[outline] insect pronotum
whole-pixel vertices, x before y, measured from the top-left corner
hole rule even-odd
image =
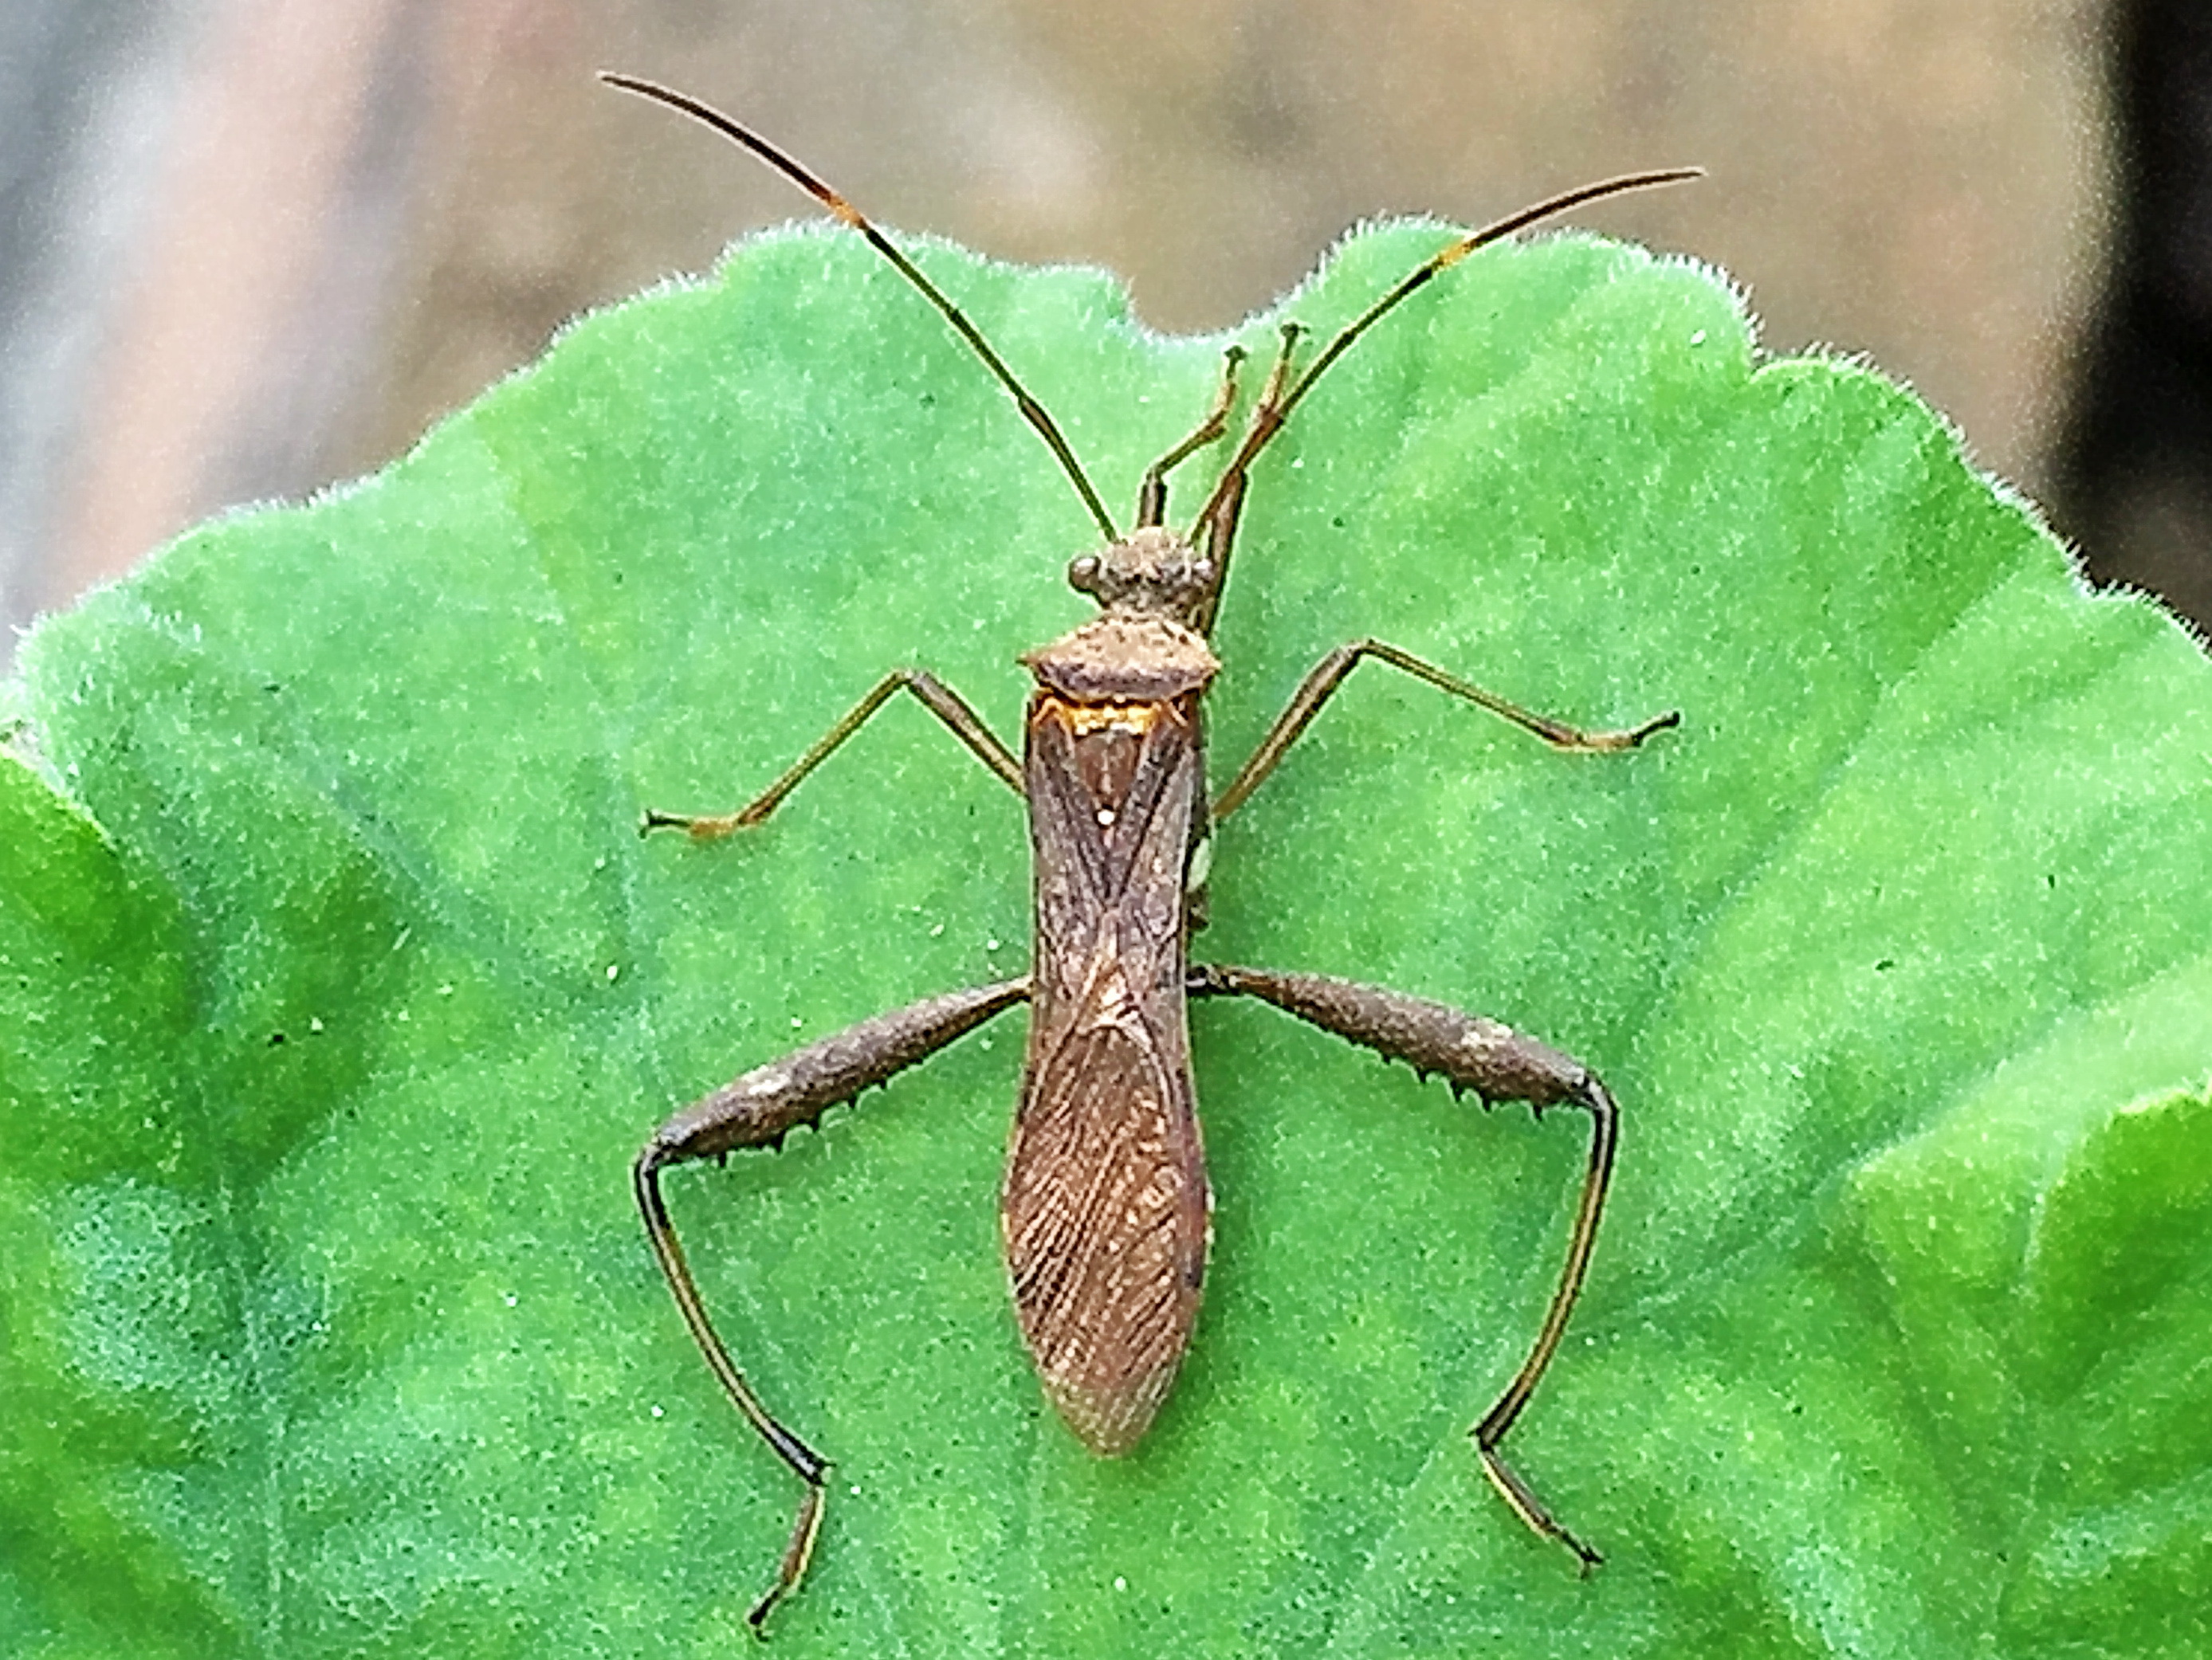
[[[746,1616],[756,1631],[804,1575],[823,1520],[827,1462],[763,1404],[715,1330],[684,1257],[659,1190],[662,1171],[739,1148],[767,1147],[1018,1003],[1031,1007],[1020,1098],[1002,1194],[1002,1233],[1018,1319],[1047,1396],[1073,1434],[1102,1457],[1127,1453],[1144,1436],[1172,1384],[1199,1307],[1212,1211],[1188,1054],[1188,1000],[1250,996],[1483,1099],[1582,1107],[1594,1126],[1586,1172],[1558,1286],[1524,1361],[1471,1433],[1481,1467],[1510,1509],[1533,1530],[1566,1547],[1587,1572],[1600,1554],[1563,1525],[1499,1450],[1556,1351],[1586,1272],[1613,1160],[1619,1113],[1603,1083],[1572,1058],[1490,1020],[1381,987],[1322,976],[1190,962],[1189,936],[1202,920],[1210,827],[1249,798],[1354,667],[1372,657],[1496,714],[1565,751],[1625,752],[1679,719],[1671,711],[1622,731],[1585,731],[1526,710],[1382,641],[1364,639],[1331,651],[1307,676],[1249,758],[1211,804],[1203,764],[1202,695],[1220,666],[1209,646],[1251,466],[1325,370],[1407,296],[1476,250],[1583,203],[1696,176],[1695,168],[1639,173],[1571,190],[1458,239],[1416,268],[1297,369],[1297,326],[1288,325],[1242,439],[1186,534],[1165,525],[1170,471],[1228,433],[1242,352],[1230,350],[1217,398],[1194,430],[1142,476],[1133,530],[1120,532],[1059,428],[970,320],[868,220],[803,166],[736,122],[682,93],[611,73],[606,82],[680,111],[753,152],[865,238],[928,300],[1004,386],[1072,482],[1105,542],[1069,565],[1068,581],[1101,607],[1093,620],[1020,658],[1035,679],[1018,760],[958,695],[921,669],[895,669],[750,804],[723,817],[647,813],[642,828],[679,827],[706,841],[763,823],[804,779],[898,691],[910,693],[1028,805],[1033,852],[1035,944],[1027,977],[928,999],[857,1024],[747,1073],[662,1124],[634,1162],[635,1189],[650,1242],[690,1330],[734,1406],[804,1485],[793,1531],[771,1585]]]

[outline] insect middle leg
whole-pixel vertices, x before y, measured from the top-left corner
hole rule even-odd
[[[647,809],[641,823],[641,835],[664,827],[683,828],[696,840],[715,839],[763,823],[793,790],[898,691],[906,690],[941,721],[978,758],[1018,795],[1024,792],[1022,766],[964,700],[926,670],[904,667],[887,674],[805,754],[756,798],[734,813],[722,815],[682,815]]]
[[[1187,988],[1191,996],[1244,995],[1259,998],[1340,1037],[1446,1079],[1455,1093],[1474,1090],[1486,1106],[1498,1100],[1525,1100],[1539,1116],[1548,1106],[1569,1104],[1589,1113],[1593,1127],[1589,1160],[1559,1280],[1530,1351],[1499,1397],[1470,1432],[1486,1474],[1509,1506],[1533,1531],[1559,1542],[1577,1556],[1585,1574],[1602,1560],[1599,1553],[1567,1530],[1498,1451],[1501,1443],[1525,1408],[1556,1352],[1584,1280],[1611,1175],[1618,1139],[1618,1108],[1604,1085],[1579,1062],[1498,1022],[1440,1003],[1364,984],[1327,977],[1229,966],[1193,966]]]
[[[1503,718],[1561,750],[1582,753],[1617,753],[1635,748],[1655,732],[1679,725],[1680,712],[1668,711],[1626,730],[1589,731],[1524,708],[1384,642],[1369,637],[1334,649],[1310,671],[1245,763],[1213,804],[1213,817],[1222,818],[1243,802],[1273,771],[1359,662],[1372,657]]]
[[[756,1632],[805,1572],[822,1521],[829,1463],[769,1412],[737,1365],[708,1315],[659,1189],[660,1172],[671,1166],[744,1148],[776,1146],[799,1124],[817,1124],[826,1108],[886,1081],[1030,996],[1030,981],[1023,978],[935,997],[860,1022],[744,1075],[672,1117],[655,1131],[634,1162],[634,1187],[649,1240],[684,1320],[709,1366],[741,1415],[805,1486],[793,1532],[773,1584],[745,1616]]]

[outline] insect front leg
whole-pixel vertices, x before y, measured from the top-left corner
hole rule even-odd
[[[1525,1407],[1557,1350],[1587,1271],[1616,1153],[1619,1114],[1615,1101],[1595,1075],[1573,1058],[1493,1021],[1433,1002],[1368,984],[1318,975],[1274,972],[1235,966],[1195,966],[1186,987],[1191,996],[1238,995],[1257,997],[1341,1038],[1448,1080],[1455,1093],[1473,1089],[1487,1106],[1498,1100],[1524,1100],[1540,1115],[1547,1106],[1571,1105],[1590,1114],[1593,1129],[1588,1166],[1560,1276],[1534,1342],[1505,1390],[1471,1432],[1486,1473],[1510,1509],[1534,1532],[1558,1541],[1574,1554],[1586,1573],[1603,1559],[1566,1529],[1498,1451],[1499,1445]]]
[[[829,1463],[769,1413],[740,1371],[710,1320],[673,1228],[659,1187],[659,1174],[669,1166],[742,1148],[776,1146],[797,1125],[817,1124],[823,1111],[889,1079],[1030,996],[1030,981],[1023,978],[926,1000],[854,1025],[745,1074],[671,1118],[656,1130],[634,1162],[634,1185],[649,1240],[686,1324],[710,1367],[742,1415],[805,1486],[792,1535],[773,1584],[745,1616],[757,1633],[776,1605],[802,1578],[821,1525]]]
[[[906,690],[933,714],[985,765],[1019,795],[1024,791],[1021,765],[964,700],[926,670],[908,668],[890,671],[796,762],[757,797],[734,813],[723,815],[682,815],[647,809],[641,825],[641,834],[662,827],[683,828],[696,840],[714,839],[762,823],[801,782],[898,691]]]
[[[1238,451],[1217,483],[1216,488],[1194,526],[1194,536],[1203,534],[1206,556],[1213,566],[1212,582],[1193,621],[1199,633],[1211,637],[1225,587],[1236,535],[1249,482],[1249,466],[1255,454],[1283,424],[1295,348],[1304,330],[1299,323],[1287,322],[1280,325],[1279,351],[1253,411]]]
[[[1140,482],[1136,523],[1138,528],[1156,527],[1164,524],[1167,501],[1166,476],[1200,449],[1219,439],[1227,431],[1228,418],[1235,402],[1238,370],[1246,355],[1242,346],[1231,345],[1224,352],[1224,367],[1214,403],[1195,428],[1188,436],[1146,469]]]

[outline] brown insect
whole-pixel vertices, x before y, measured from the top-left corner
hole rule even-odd
[[[1068,581],[1101,606],[1094,620],[1020,659],[1036,678],[1018,761],[959,696],[922,669],[893,670],[760,797],[726,817],[647,814],[643,828],[680,827],[703,841],[762,823],[809,773],[899,690],[911,694],[1028,803],[1034,859],[1035,944],[1028,977],[929,999],[855,1025],[745,1074],[664,1123],[635,1160],[635,1189],[650,1240],[690,1331],[738,1409],[805,1485],[793,1534],[773,1584],[746,1616],[756,1631],[804,1573],[823,1519],[827,1462],[770,1414],[738,1368],[708,1315],[664,1206],[659,1174],[672,1165],[778,1143],[794,1127],[897,1074],[1018,1003],[1031,1005],[1027,1053],[1002,1197],[1003,1237],[1018,1322],[1048,1396],[1071,1430],[1097,1455],[1124,1454],[1141,1439],[1170,1389],[1199,1309],[1212,1209],[1188,1048],[1189,998],[1249,996],[1483,1098],[1583,1107],[1594,1123],[1589,1163],[1559,1281],[1528,1357],[1472,1433],[1483,1469],[1516,1515],[1591,1567],[1601,1558],[1560,1523],[1498,1450],[1556,1351],[1587,1268],[1615,1153],[1618,1109],[1601,1081],[1575,1060],[1492,1021],[1390,990],[1321,976],[1190,963],[1189,936],[1203,922],[1210,827],[1251,796],[1357,663],[1370,657],[1492,712],[1563,750],[1625,752],[1679,719],[1670,712],[1622,732],[1589,732],[1536,715],[1382,642],[1365,639],[1335,650],[1313,669],[1232,782],[1209,804],[1200,700],[1220,665],[1209,646],[1252,464],[1324,370],[1412,292],[1475,250],[1580,203],[1695,176],[1695,169],[1649,172],[1603,181],[1553,197],[1455,242],[1409,274],[1294,373],[1298,328],[1289,325],[1241,441],[1186,536],[1165,527],[1168,473],[1228,431],[1242,351],[1231,349],[1217,399],[1194,432],[1144,473],[1133,530],[1120,534],[1057,427],[963,312],[864,216],[793,158],[690,96],[625,76],[605,80],[693,116],[783,173],[880,251],[933,303],[1011,394],[1073,483],[1107,544],[1069,566]]]

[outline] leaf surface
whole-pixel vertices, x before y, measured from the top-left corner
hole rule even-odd
[[[1574,1115],[1489,1114],[1257,1006],[1193,1011],[1218,1212],[1207,1304],[1177,1392],[1134,1457],[1092,1460],[1046,1410],[1008,1315],[994,1208],[1024,1019],[1013,1014],[784,1148],[671,1175],[672,1205],[708,1300],[763,1394],[837,1465],[821,1553],[776,1633],[792,1654],[2199,1654],[2212,1557],[2212,675],[2193,643],[2148,603],[2084,593],[2060,550],[1914,398],[1851,365],[1759,360],[1735,299],[1692,266],[1568,236],[1482,254],[1423,291],[1330,373],[1259,467],[1218,642],[1217,780],[1327,649],[1373,634],[1579,724],[1618,726],[1674,706],[1685,723],[1631,757],[1563,756],[1382,668],[1361,669],[1267,786],[1218,833],[1206,957],[1371,978],[1502,1017],[1583,1057],[1625,1103],[1626,1146],[1588,1296],[1512,1447],[1528,1477],[1610,1560],[1586,1583],[1488,1492],[1464,1434],[1525,1352],[1556,1271],[1586,1132]],[[890,665],[927,665],[1012,738],[1027,682],[1012,659],[1083,617],[1059,574],[1092,527],[1032,433],[914,294],[855,241],[810,231],[747,243],[714,277],[595,316],[374,481],[199,530],[26,642],[16,758],[0,760],[1,1646],[15,1655],[729,1654],[781,1547],[798,1487],[737,1421],[690,1348],[639,1236],[625,1166],[656,1121],[738,1072],[880,1009],[1023,969],[1028,897],[1019,803],[915,706],[896,701],[753,836],[705,849],[633,834],[640,809],[727,809],[775,774]],[[933,245],[919,254],[1055,414],[1114,507],[1206,405],[1224,342],[1149,336],[1097,273],[1011,270]],[[1409,225],[1353,239],[1285,312],[1334,327],[1444,239]]]

